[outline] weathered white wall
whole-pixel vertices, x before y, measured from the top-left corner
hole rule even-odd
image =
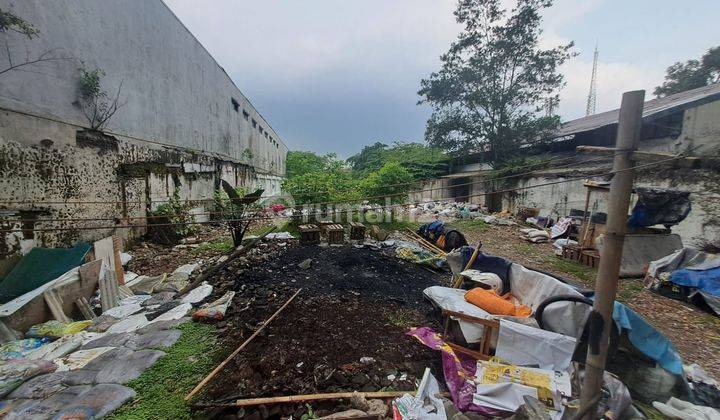
[[[221,178],[248,191],[264,187],[266,196],[278,194],[285,171],[286,146],[269,124],[236,87],[224,71],[160,0],[0,0],[0,9],[9,10],[34,24],[42,33],[31,40],[14,33],[0,33],[0,42],[7,42],[15,62],[53,50],[53,55],[72,59],[42,63],[0,75],[0,229],[20,229],[19,219],[35,219],[28,231],[0,236],[0,258],[36,246],[67,246],[80,239],[93,240],[112,234],[129,237],[144,233],[144,228],[114,228],[106,226],[145,223],[144,216],[178,191],[182,200],[210,200]],[[125,104],[110,121],[105,131],[109,136],[107,145],[84,141],[77,136],[88,124],[77,104],[81,62],[88,68],[101,68],[106,74],[102,81],[103,88],[113,95],[122,82],[120,101]],[[195,213],[210,212],[213,208],[199,203],[191,210]],[[0,54],[0,70],[8,58],[4,49]],[[240,103],[236,112],[230,100]],[[103,227],[85,230],[78,227]],[[91,201],[100,203],[72,204]],[[195,219],[207,220],[207,215]]]
[[[113,95],[122,82],[121,102],[126,103],[106,127],[111,133],[217,154],[252,165],[258,171],[284,176],[286,148],[280,137],[240,91],[216,61],[160,0],[126,0],[122,1],[96,0],[0,0],[0,8],[11,11],[34,25],[42,32],[32,40],[11,32],[1,35],[8,42],[14,61],[19,62],[27,55],[34,57],[53,49],[55,55],[73,59],[37,64],[4,74],[0,80],[0,107],[85,125],[86,121],[80,109],[72,103],[78,99],[79,68],[82,62],[88,69],[101,68],[106,74],[102,81],[103,87]],[[23,131],[13,136],[17,141],[27,144],[37,144],[38,136],[26,135],[24,126]],[[240,104],[236,112],[231,102],[233,98]],[[72,143],[68,138],[57,140]]]

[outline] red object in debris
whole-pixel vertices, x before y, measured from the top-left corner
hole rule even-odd
[[[277,203],[270,206],[271,210],[274,212],[280,212],[286,209],[286,207],[282,204]]]

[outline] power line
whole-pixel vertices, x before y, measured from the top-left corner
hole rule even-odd
[[[309,203],[309,205],[349,204],[365,200],[383,198],[389,198],[413,194],[419,194],[481,183],[486,183],[515,178],[533,174],[536,171],[524,172],[526,173],[513,174],[496,178],[483,179],[454,185],[446,187],[427,188],[396,193],[362,197],[355,200],[339,200],[323,202]],[[0,222],[13,223],[59,222],[105,221],[114,220],[124,220],[157,219],[168,217],[164,215],[151,215],[149,216],[115,217],[93,218],[73,218],[51,219],[12,219],[0,220]],[[609,159],[612,156],[604,156],[587,160],[558,166],[550,168],[545,168],[545,170],[555,170],[579,164],[584,164],[596,161]],[[223,215],[228,213],[228,211],[213,211],[211,212],[192,213],[191,216],[206,216]]]
[[[33,232],[56,231],[96,230],[105,229],[135,228],[150,227],[191,225],[216,224],[226,222],[243,221],[268,220],[267,216],[260,218],[246,218],[221,221],[191,222],[172,223],[164,224],[136,225],[125,225],[103,226],[90,227],[85,226],[66,228],[50,228],[32,229]],[[586,179],[586,175],[581,177],[576,177],[528,186],[518,187],[474,194],[469,194],[464,196],[446,197],[438,200],[459,199],[477,197],[531,189],[571,182]],[[673,157],[645,164],[638,165],[625,169],[594,175],[597,176],[607,176],[627,171],[656,166],[665,163],[687,157],[682,155],[678,155]],[[408,205],[408,203],[380,206],[380,209],[384,209],[400,207]],[[2,233],[22,232],[30,229],[6,229],[0,231]],[[300,216],[293,215],[291,216],[277,216],[274,218],[288,219]],[[346,211],[349,213],[365,212],[366,210],[360,209]]]

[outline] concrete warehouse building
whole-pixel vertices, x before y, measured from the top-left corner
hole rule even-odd
[[[0,239],[0,258],[39,246],[67,245],[78,239],[95,239],[112,233],[130,236],[143,233],[143,229],[118,229],[76,230],[77,225],[102,226],[127,223],[127,218],[142,217],[177,191],[181,199],[211,199],[221,179],[248,189],[265,188],[265,195],[278,194],[285,171],[286,145],[264,117],[234,84],[230,77],[161,0],[98,1],[94,0],[0,0],[0,8],[21,17],[40,31],[32,38],[10,31],[0,33],[9,50],[0,52],[0,206],[3,230],[23,228],[23,232],[3,233]],[[91,123],[84,113],[80,96],[81,70],[101,70],[100,88],[108,93],[106,101],[111,105],[117,96],[120,107],[100,132],[89,130]],[[111,218],[92,222],[47,221],[47,219]],[[40,58],[39,62],[4,71],[17,64]],[[144,224],[144,219],[132,219],[132,223]],[[202,204],[192,211],[203,212]],[[42,230],[64,228],[60,231]]]
[[[461,157],[456,160],[454,173],[425,183],[425,192],[412,195],[415,201],[435,200],[448,198],[485,205],[490,211],[506,210],[514,213],[522,207],[540,208],[541,215],[556,218],[565,216],[573,209],[583,209],[587,191],[583,179],[611,171],[612,157],[599,161],[597,155],[576,154],[576,146],[614,147],[619,111],[617,109],[565,122],[549,142],[531,151],[524,151],[525,156],[534,154],[553,161],[544,166],[519,170],[524,175],[490,182],[485,181],[495,176],[482,153]],[[690,192],[692,211],[685,220],[673,228],[687,245],[704,245],[710,243],[720,243],[720,135],[720,83],[656,99],[647,100],[644,106],[642,134],[638,150],[658,153],[681,154],[700,158],[697,164],[690,168],[671,163],[639,170],[635,185],[641,187],[658,187]],[[589,205],[592,212],[605,212],[606,194],[598,193],[592,195]],[[570,178],[581,178],[570,182],[556,183]]]

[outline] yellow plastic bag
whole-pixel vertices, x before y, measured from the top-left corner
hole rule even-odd
[[[26,337],[41,338],[41,337],[58,338],[67,335],[78,333],[84,330],[94,323],[89,320],[64,323],[56,320],[52,320],[44,323],[32,326],[27,332]]]

